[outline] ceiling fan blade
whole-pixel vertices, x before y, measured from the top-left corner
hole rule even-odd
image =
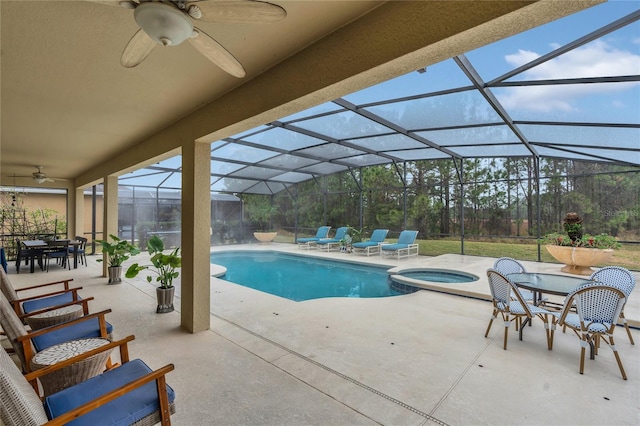
[[[221,45],[208,35],[198,28],[194,27],[194,32],[196,32],[198,36],[188,39],[190,43],[206,57],[221,68],[226,72],[238,78],[241,78],[245,76],[246,72],[243,67],[235,57]]]
[[[135,8],[135,4],[139,3],[137,1],[129,0],[85,0],[85,1],[111,6],[129,8]]]
[[[196,19],[215,22],[244,23],[265,23],[278,22],[287,16],[286,10],[281,7],[270,3],[255,1],[222,1],[202,0],[204,1],[187,3],[187,10],[193,5],[200,9],[202,16]]]
[[[156,47],[157,43],[153,40],[141,29],[136,32],[127,45],[124,50],[121,57],[121,65],[128,68],[134,67],[140,64],[150,53]]]

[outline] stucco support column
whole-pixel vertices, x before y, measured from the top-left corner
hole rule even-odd
[[[192,333],[208,330],[210,326],[210,228],[211,207],[210,196],[210,143],[202,143],[192,142],[183,145],[182,150],[182,242],[181,299],[181,327]]]
[[[103,211],[104,215],[103,224],[103,234],[101,239],[107,240],[110,234],[117,235],[118,227],[118,180],[117,176],[108,176],[104,178],[104,206]],[[106,254],[103,254],[103,273],[102,277],[106,277],[108,272],[108,264]]]
[[[77,213],[75,207],[77,203],[77,194],[74,190],[74,188],[72,185],[68,185],[66,189],[67,190],[65,220],[66,218],[66,234],[68,238],[73,238],[76,228],[77,224],[76,219]]]
[[[75,219],[73,228],[70,228],[70,233],[69,238],[73,238],[77,235],[78,236],[84,236],[85,223],[84,218],[85,220],[84,189],[78,188],[75,191],[75,197],[74,201],[75,209]]]

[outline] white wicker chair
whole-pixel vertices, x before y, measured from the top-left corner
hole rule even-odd
[[[512,258],[508,257],[502,257],[497,260],[494,264],[493,268],[499,272],[506,277],[508,274],[517,273],[526,273],[527,271],[525,267],[518,261]],[[532,292],[528,290],[520,289],[520,292],[526,301],[533,301],[534,296]]]
[[[553,316],[551,312],[526,302],[520,291],[516,285],[499,272],[491,268],[487,270],[487,275],[491,293],[493,306],[493,312],[485,333],[485,338],[489,334],[493,321],[500,314],[503,320],[504,326],[504,339],[503,348],[507,350],[508,329],[511,321],[518,321],[526,318],[531,322],[536,315],[544,322],[548,349],[552,350],[552,337],[549,320]],[[519,327],[520,340],[522,340],[523,327]]]
[[[580,374],[584,373],[584,362],[586,346],[590,346],[591,351],[590,358],[594,360],[598,350],[600,339],[608,344],[613,352],[623,379],[628,379],[625,372],[614,341],[613,334],[621,311],[626,301],[624,293],[616,287],[597,283],[589,283],[578,288],[568,295],[565,301],[563,311],[555,314],[558,318],[557,325],[572,329],[581,341]],[[552,329],[552,339],[556,323],[554,322]]]
[[[625,268],[614,266],[607,266],[593,273],[590,277],[592,280],[613,286],[619,289],[625,294],[625,298],[628,299],[635,286],[635,278],[631,272]],[[626,330],[630,343],[634,346],[634,342],[631,331],[624,316],[624,305],[620,313],[620,320],[623,324]]]

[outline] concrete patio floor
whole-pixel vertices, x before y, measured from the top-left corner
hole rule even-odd
[[[640,332],[632,330],[637,344],[632,347],[622,327],[616,330],[616,343],[629,380],[623,381],[610,348],[603,346],[595,360],[587,359],[584,376],[578,373],[580,345],[574,334],[556,332],[553,352],[546,349],[544,328],[539,320],[525,330],[522,342],[512,326],[507,351],[502,349],[503,327],[495,321],[488,339],[483,337],[491,312],[491,305],[486,301],[426,290],[407,295],[376,299],[332,298],[295,302],[217,279],[211,278],[211,329],[191,335],[180,328],[180,313],[155,314],[155,289],[142,278],[124,279],[120,285],[107,285],[107,278],[100,277],[102,266],[90,255],[87,268],[16,274],[11,265],[9,279],[17,288],[73,276],[84,297],[95,296],[91,311],[112,308],[107,318],[114,326],[116,338],[134,334],[137,339],[129,346],[132,358],[140,357],[155,368],[172,362],[176,367],[167,380],[177,393],[177,412],[172,418],[173,425],[427,425],[431,424],[474,425],[554,424],[633,425],[640,424]],[[485,271],[496,259],[454,255],[397,260],[300,250],[292,244],[255,245],[249,248],[287,251],[300,254],[396,266],[414,266],[455,269],[473,273],[481,278],[477,283],[457,285],[459,292],[481,297],[489,295]],[[628,319],[640,320],[640,297],[636,288],[625,310]],[[524,262],[528,270],[558,273],[560,265]],[[250,246],[212,247],[212,251],[242,249]]]

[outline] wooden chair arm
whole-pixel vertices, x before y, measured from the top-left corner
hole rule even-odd
[[[53,282],[45,283],[28,287],[21,288],[17,289],[14,289],[16,292],[40,288],[43,287],[58,284],[64,284],[65,291],[69,289],[69,283],[74,280],[72,279],[68,279],[64,280],[58,281]]]
[[[77,291],[82,289],[82,287],[73,287],[75,288],[68,289],[42,294],[14,300],[11,302],[15,305],[23,302],[42,298],[54,296],[62,294],[72,292],[74,300],[78,299]]]
[[[63,425],[107,403],[152,381],[156,381],[160,405],[160,411],[162,419],[160,424],[170,426],[168,394],[167,396],[165,375],[174,370],[174,364],[169,364],[125,385],[70,411],[51,420],[44,425],[52,426]]]
[[[29,381],[32,385],[36,385],[36,380],[41,377],[80,361],[86,359],[99,353],[119,347],[121,360],[122,363],[129,362],[129,356],[127,343],[135,339],[135,336],[131,335],[120,340],[111,342],[107,344],[64,360],[58,363],[44,367],[28,373],[24,375],[27,381]]]
[[[22,320],[26,318],[44,313],[50,311],[58,309],[69,306],[74,305],[83,304],[83,314],[88,316],[88,301],[94,300],[94,297],[90,297],[88,298],[74,301],[66,303],[45,308],[25,314],[19,315],[19,318]]]
[[[101,325],[101,329],[102,329],[104,318],[106,314],[111,312],[111,309],[107,309],[96,313],[91,314],[66,322],[54,325],[37,330],[33,330],[29,331],[26,335],[20,336],[16,339],[20,342],[26,341],[52,331],[59,330],[63,328],[77,324],[83,321],[86,321],[95,318],[99,318]],[[102,330],[106,335],[106,324],[104,330]]]

